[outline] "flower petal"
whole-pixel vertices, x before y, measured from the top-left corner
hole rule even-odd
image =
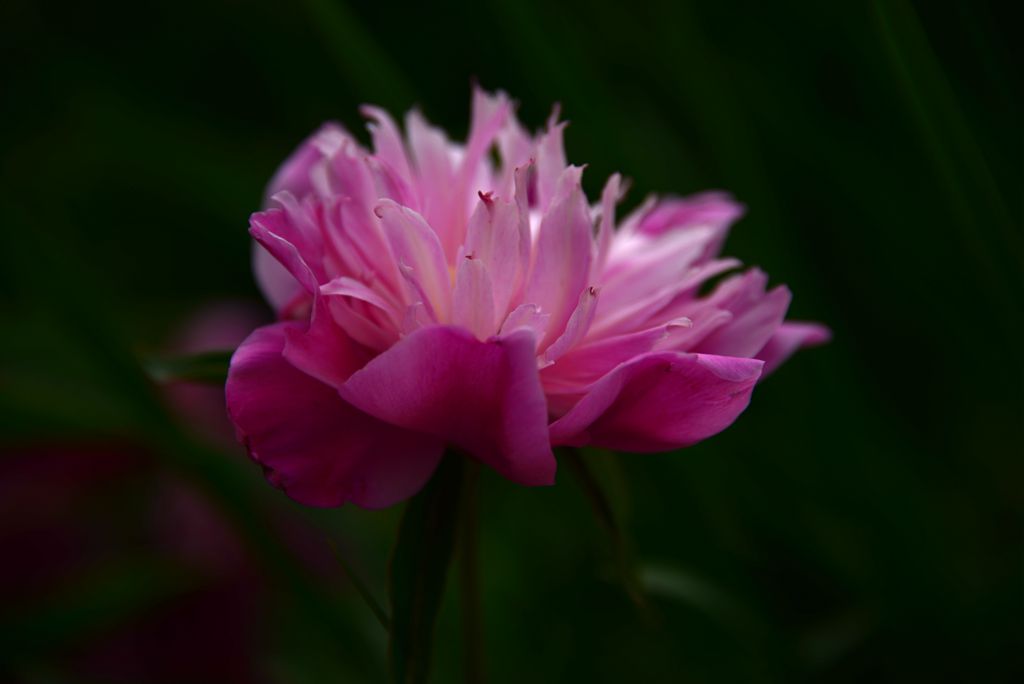
[[[458,266],[453,293],[453,323],[469,329],[478,339],[485,339],[495,333],[494,298],[492,292],[492,283],[486,267],[480,260],[468,256],[462,258]]]
[[[621,198],[622,192],[621,176],[617,173],[609,177],[602,192],[600,217],[598,225],[597,244],[597,251],[592,267],[591,280],[597,281],[605,266],[614,236],[615,216],[615,206]]]
[[[269,481],[297,501],[310,506],[337,506],[349,501],[367,508],[387,507],[410,496],[423,486],[441,458],[441,442],[382,422],[358,410],[340,398],[335,390],[296,369],[282,357],[286,331],[298,324],[282,323],[257,329],[237,350],[232,360],[226,388],[228,411],[239,437],[254,460],[263,465]]]
[[[339,326],[353,339],[371,349],[382,350],[394,343],[399,338],[405,313],[405,305],[394,301],[385,293],[378,292],[359,281],[346,277],[339,277],[321,286],[319,295],[325,299],[331,315]]]
[[[420,214],[389,200],[381,200],[375,209],[376,215],[380,218],[384,233],[400,266],[415,286],[412,295],[412,301],[423,295],[426,299],[425,303],[432,311],[436,320],[447,320],[450,311],[451,283],[446,260],[438,237]]]
[[[664,199],[642,218],[637,227],[638,232],[654,235],[659,235],[671,231],[706,226],[714,229],[714,238],[708,241],[706,250],[701,259],[711,258],[718,254],[732,224],[743,216],[746,209],[727,192],[706,192],[687,197]]]
[[[826,343],[831,339],[831,332],[827,327],[820,324],[794,321],[788,321],[783,323],[774,333],[767,343],[755,357],[765,362],[764,376],[773,372],[798,349],[816,346]]]
[[[273,209],[253,214],[250,220],[250,233],[257,243],[254,253],[255,276],[262,292],[279,316],[291,318],[304,310],[308,312],[308,305],[317,288],[317,278],[307,260],[307,255],[313,262],[320,257],[317,249],[311,249],[309,254],[303,254],[299,246],[306,244],[304,237],[295,230],[282,209]]]
[[[363,115],[369,119],[367,126],[373,143],[375,159],[393,174],[397,182],[407,188],[414,187],[410,161],[400,133],[397,124],[386,111],[374,106],[365,105],[359,109]]]
[[[588,208],[580,184],[582,167],[567,167],[560,178],[558,188],[549,208],[542,218],[536,244],[534,264],[523,301],[538,304],[541,311],[551,315],[549,326],[544,339],[540,340],[540,348],[546,347],[564,331],[568,320],[578,303],[580,295],[587,286],[593,247],[592,232]]]
[[[497,141],[501,163],[501,170],[496,180],[495,191],[500,197],[506,197],[512,193],[516,175],[519,169],[529,164],[533,154],[534,146],[533,140],[518,120],[513,111],[506,119],[505,125],[498,134]],[[528,188],[524,184],[524,191]]]
[[[744,274],[725,281],[706,301],[719,310],[726,310],[732,313],[733,318],[692,347],[693,352],[730,356],[752,357],[765,346],[784,318],[791,299],[791,294],[787,287],[779,286],[766,293],[767,275],[755,269]]]
[[[751,392],[762,370],[763,362],[759,360],[672,352],[655,352],[623,364],[596,383],[576,405],[550,427],[551,443],[578,446],[590,444],[608,448],[639,452],[660,451],[690,446],[727,428],[747,406]]]
[[[471,197],[474,191],[480,189],[470,187],[470,183],[480,176],[481,167],[488,162],[486,155],[493,145],[498,134],[503,129],[511,111],[511,104],[507,95],[500,91],[493,95],[487,93],[478,87],[474,87],[471,108],[472,112],[470,129],[458,176],[458,191],[460,196]]]
[[[548,363],[552,363],[571,349],[585,337],[593,320],[597,308],[599,292],[595,287],[588,287],[580,295],[577,306],[569,318],[564,331],[544,352],[544,360]]]
[[[505,336],[516,330],[523,329],[530,330],[536,338],[540,338],[546,329],[550,318],[549,314],[540,312],[536,305],[528,303],[520,305],[510,313],[502,324],[499,334]]]
[[[269,208],[273,196],[281,192],[288,192],[300,198],[312,192],[314,170],[326,156],[330,156],[343,147],[349,136],[339,124],[329,121],[315,133],[304,141],[278,169],[266,188],[264,206]],[[279,315],[286,316],[306,299],[303,295],[303,288],[282,264],[264,247],[258,243],[254,246],[253,266],[255,278],[264,297]]]
[[[546,211],[559,193],[559,188],[567,165],[563,142],[564,132],[567,122],[558,122],[560,108],[556,106],[548,120],[547,129],[538,139],[535,153],[536,163],[536,196],[531,198],[531,204],[542,211]]]
[[[469,221],[465,253],[479,260],[491,275],[496,313],[503,317],[508,311],[513,298],[518,292],[529,268],[530,242],[528,218],[521,213],[529,210],[525,206],[521,207],[519,203],[493,198],[488,193],[480,193],[478,204]],[[517,181],[521,174],[516,174]],[[517,182],[518,188],[523,185]]]
[[[367,413],[400,427],[432,435],[469,452],[507,478],[525,485],[545,485],[553,483],[556,465],[548,438],[546,404],[537,373],[534,336],[524,329],[483,342],[462,328],[451,326],[431,326],[413,332],[350,377],[340,390],[342,397]]]
[[[612,259],[602,276],[600,282],[604,294],[603,303],[610,312],[619,312],[624,308],[651,297],[679,283],[699,266],[699,261],[709,242],[714,236],[714,228],[702,227],[687,231],[681,231],[651,240],[645,236],[636,236],[630,239],[642,244],[627,258]]]
[[[353,201],[368,214],[377,198],[373,175],[366,161],[367,153],[354,140],[346,137],[332,154],[325,158],[325,163],[317,167],[311,178],[315,190],[321,198],[344,198]]]
[[[296,149],[277,170],[266,188],[264,206],[269,206],[271,198],[279,192],[286,191],[299,198],[303,197],[313,191],[311,174],[313,169],[326,157],[333,155],[349,137],[343,128],[335,122],[327,122]]]
[[[694,324],[688,318],[680,318],[643,330],[598,340],[575,347],[550,366],[543,368],[541,372],[542,382],[546,392],[578,395],[621,363],[653,351],[658,343],[668,338],[679,329],[687,330]]]
[[[620,299],[620,307],[613,309],[603,304],[599,309],[588,336],[591,340],[640,330],[655,324],[686,317],[696,321],[695,313],[704,306],[713,306],[695,298],[695,293],[701,284],[707,279],[738,266],[740,262],[734,259],[712,260],[698,266],[694,266],[652,293],[632,299]]]
[[[371,354],[363,347],[359,346],[349,334],[338,326],[331,313],[328,298],[319,295],[314,301],[309,322],[295,322],[284,330],[285,341],[282,354],[289,363],[308,375],[332,387],[338,387],[354,372],[369,360]]]
[[[252,256],[254,277],[260,291],[275,313],[284,318],[289,317],[289,311],[301,307],[301,302],[308,300],[308,293],[283,265],[264,247],[258,241],[253,240]]]
[[[420,204],[417,208],[428,224],[436,233],[447,257],[453,260],[464,239],[466,219],[462,196],[460,195],[453,160],[455,147],[442,130],[429,124],[420,112],[414,109],[407,114],[405,122],[409,149],[415,166],[418,185],[421,191]]]

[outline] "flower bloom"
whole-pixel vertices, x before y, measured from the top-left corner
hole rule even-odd
[[[373,149],[367,150],[337,124],[324,125],[287,160],[268,187],[268,209],[251,216],[256,277],[280,322],[255,330],[234,355],[227,384],[228,409],[239,436],[272,483],[303,504],[331,507],[349,501],[365,507],[384,507],[412,495],[428,480],[447,446],[455,447],[519,484],[549,485],[557,468],[551,447],[592,445],[638,452],[668,450],[694,444],[728,427],[747,406],[754,384],[799,347],[824,341],[828,330],[813,324],[783,322],[791,297],[785,286],[766,290],[767,276],[755,269],[727,277],[706,297],[699,293],[704,282],[739,267],[739,261],[717,256],[728,231],[743,209],[722,192],[648,202],[617,223],[615,209],[623,186],[618,175],[610,177],[597,204],[591,207],[581,187],[582,167],[567,165],[563,148],[563,126],[554,115],[544,131],[533,137],[518,123],[507,95],[473,94],[471,127],[465,145],[455,144],[414,110],[405,119],[405,138],[385,111],[366,106]]]

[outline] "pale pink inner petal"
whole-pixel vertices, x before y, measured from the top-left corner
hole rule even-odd
[[[525,294],[525,301],[537,304],[541,311],[551,316],[547,333],[540,342],[541,348],[545,348],[564,331],[567,322],[578,302],[579,297],[588,283],[593,246],[589,212],[580,185],[581,167],[568,167],[559,179],[558,190],[542,220],[534,251],[534,261]]]
[[[458,265],[453,294],[453,323],[469,330],[480,339],[485,339],[495,333],[495,312],[492,282],[485,265],[480,260],[466,255]]]

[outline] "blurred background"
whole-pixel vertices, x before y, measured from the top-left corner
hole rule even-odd
[[[644,456],[588,455],[626,528],[655,616],[640,616],[617,581],[608,544],[579,487],[563,474],[554,488],[526,490],[485,473],[481,502],[486,661],[492,682],[756,682],[1021,681],[1024,611],[1022,583],[1022,297],[1020,44],[1008,4],[886,1],[834,3],[690,2],[503,2],[397,5],[315,0],[287,3],[220,1],[66,3],[8,0],[0,9],[3,87],[0,93],[0,287],[3,322],[0,350],[0,682],[383,682],[386,638],[332,556],[329,539],[383,599],[388,555],[400,511],[304,510],[267,485],[231,437],[217,385],[153,384],[144,368],[156,356],[232,347],[269,316],[251,277],[247,221],[276,165],[319,123],[330,118],[362,132],[357,105],[372,101],[398,114],[414,104],[458,138],[466,132],[471,79],[512,93],[528,126],[540,127],[554,102],[563,104],[570,161],[589,163],[585,179],[592,198],[613,170],[634,179],[627,206],[649,193],[728,189],[749,207],[725,250],[793,288],[793,317],[825,321],[836,333],[830,346],[802,353],[758,389],[750,409],[726,433],[682,453]],[[461,678],[457,595],[450,590],[440,619],[435,682]]]

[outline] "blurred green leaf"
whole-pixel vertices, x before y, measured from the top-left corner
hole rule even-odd
[[[672,600],[700,610],[722,624],[731,627],[740,626],[749,619],[744,613],[742,605],[710,582],[689,571],[663,564],[643,564],[638,571],[639,580],[644,588],[650,595]]]
[[[428,681],[435,626],[456,538],[462,471],[461,459],[453,455],[447,455],[429,483],[406,507],[400,526],[391,565],[390,588],[392,608],[392,625],[389,656],[393,681],[404,684]]]
[[[180,357],[162,358],[155,358],[147,360],[144,365],[151,378],[160,383],[179,381],[184,381],[215,384],[223,384],[226,380],[233,351],[212,351],[198,354]]]

